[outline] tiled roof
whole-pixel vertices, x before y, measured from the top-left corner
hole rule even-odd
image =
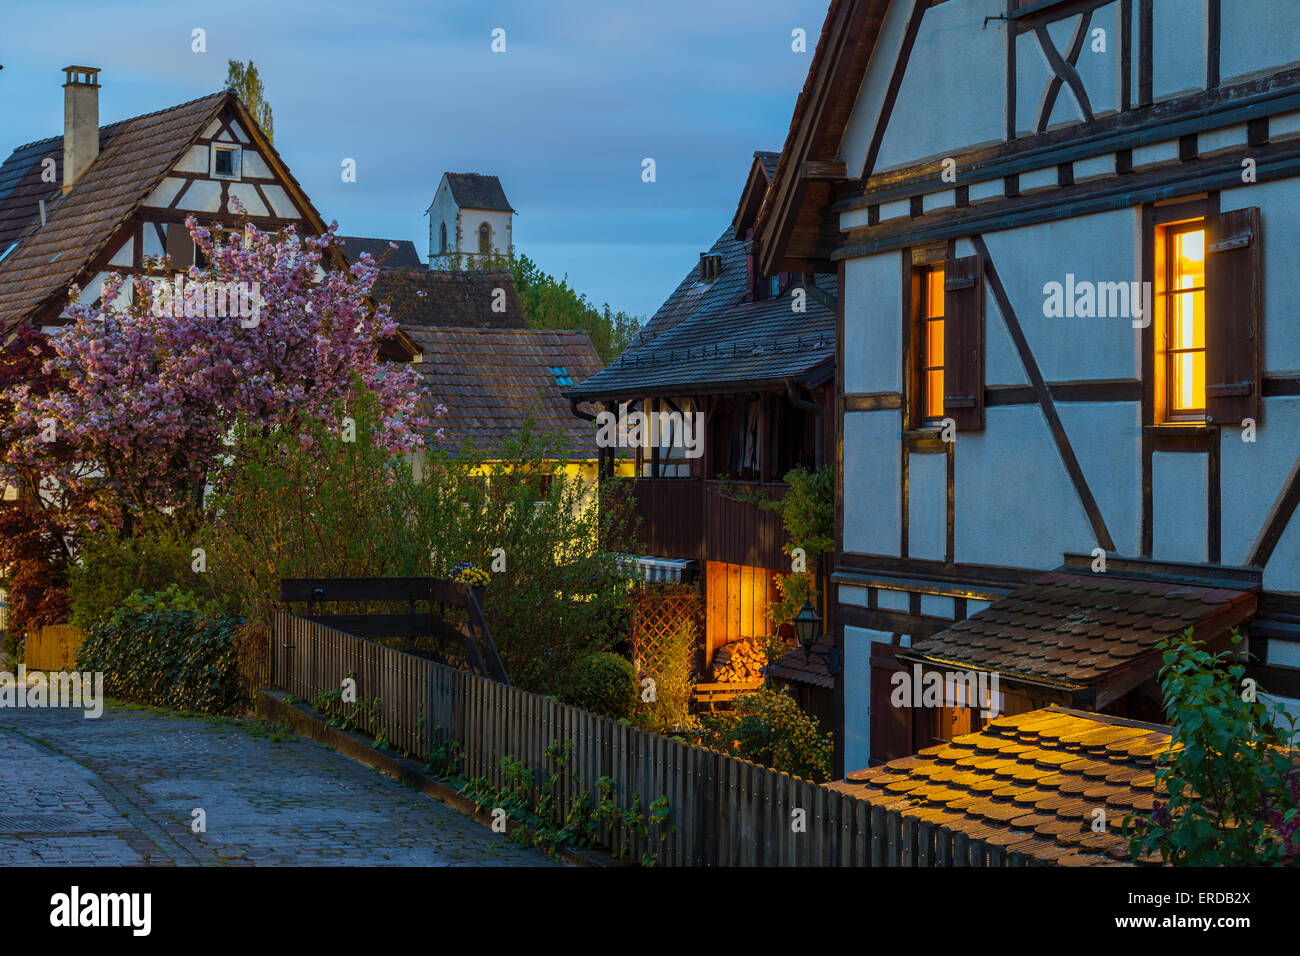
[[[835,354],[835,315],[812,294],[806,295],[804,313],[794,312],[790,292],[769,300],[745,302],[747,283],[745,244],[735,239],[730,225],[708,251],[721,258],[721,274],[709,281],[701,281],[698,263],[644,327],[640,341],[624,351],[608,368],[572,391],[583,397],[626,398],[710,385],[771,384],[828,370]],[[818,289],[834,295],[833,277],[818,277]]]
[[[526,328],[527,322],[518,298],[511,273],[507,271],[437,271],[418,266],[414,268],[384,269],[377,279],[373,291],[376,300],[390,305],[394,319],[403,326],[459,328]],[[494,312],[492,306],[497,289],[503,290],[504,312]]]
[[[474,173],[454,173],[446,172],[445,176],[454,199],[460,208],[467,209],[513,211],[506,198],[498,177],[494,175],[486,175]]]
[[[540,429],[563,434],[569,442],[571,459],[596,459],[595,432],[590,422],[575,416],[552,369],[562,369],[573,382],[597,372],[602,363],[585,331],[488,328],[446,328],[406,326],[402,327],[421,350],[423,357],[420,366],[427,387],[426,404],[443,403],[449,412],[434,423],[445,430],[444,444],[455,449],[468,440],[476,450],[498,450],[517,434],[530,414]]]
[[[805,684],[829,689],[834,687],[834,679],[829,671],[825,657],[815,656],[827,654],[832,646],[829,638],[825,638],[813,645],[814,656],[809,657],[802,647],[792,649],[767,667],[767,676],[781,680]]]
[[[200,135],[233,94],[224,91],[194,101],[101,128],[101,153],[69,193],[61,196],[62,136],[17,148],[0,169],[0,233],[11,238],[21,234],[21,244],[0,263],[0,325],[25,318],[50,299],[61,294],[99,254],[176,162],[189,143]],[[56,160],[58,183],[40,183],[41,161],[47,155]],[[37,199],[47,198],[47,225],[39,227]],[[9,244],[8,240],[0,245],[0,254]]]
[[[980,731],[872,769],[855,772],[830,787],[918,823],[918,838],[931,863],[951,863],[958,833],[965,836],[975,853],[1006,854],[1010,861],[1077,866],[1114,865],[1130,862],[1128,842],[1121,832],[1124,816],[1150,813],[1157,795],[1154,760],[1171,746],[1169,728],[1056,707],[993,719]],[[1093,832],[1094,821],[1101,822],[1097,809],[1104,811],[1104,831]],[[1159,862],[1153,855],[1141,862]]]
[[[918,641],[899,659],[995,672],[1004,680],[1018,678],[1054,686],[1093,706],[1100,706],[1155,674],[1159,663],[1158,642],[1191,626],[1196,636],[1208,642],[1254,615],[1257,602],[1254,592],[1123,577],[1117,574],[1059,570],[1043,576],[979,612],[924,640]]]
[[[347,237],[341,236],[339,238],[344,244],[344,251],[350,261],[356,261],[363,253],[369,253],[377,262],[381,262],[384,269],[406,268],[423,269],[424,265],[414,243],[409,240],[391,240],[379,238]],[[389,242],[396,244],[396,249],[389,249]]]

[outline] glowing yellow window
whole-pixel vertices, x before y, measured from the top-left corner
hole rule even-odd
[[[1205,247],[1205,231],[1203,221],[1167,229],[1166,234],[1165,262],[1167,271],[1165,285],[1165,349],[1168,415],[1174,419],[1191,419],[1205,415],[1206,406]]]
[[[928,421],[941,420],[944,416],[944,269],[941,265],[928,268],[923,274],[920,331],[921,360],[920,367],[923,416]]]

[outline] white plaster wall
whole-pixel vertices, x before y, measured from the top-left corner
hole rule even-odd
[[[1294,64],[1300,60],[1300,31],[1297,27],[1297,18],[1300,14],[1296,0],[1221,0],[1221,46],[1220,73],[1225,81],[1247,74]]]
[[[1267,373],[1300,373],[1300,303],[1297,299],[1297,289],[1300,282],[1300,216],[1296,215],[1300,200],[1300,180],[1288,179],[1271,182],[1252,184],[1221,192],[1221,211],[1257,206],[1261,208],[1264,332],[1263,336],[1264,368]]]
[[[1016,127],[1019,134],[1028,135],[1033,133],[1045,90],[1054,74],[1047,64],[1036,37],[1031,33],[1018,35],[1015,42],[1017,95],[1016,102]],[[1063,91],[1061,95],[1073,104],[1073,98],[1068,95],[1068,91]]]
[[[487,222],[492,229],[492,248],[494,253],[505,255],[510,246],[511,213],[510,212],[464,209],[460,212],[463,234],[461,252],[476,256],[479,252],[479,229],[482,222]]]
[[[1005,138],[1006,26],[1002,20],[991,21],[983,28],[985,16],[1001,17],[1006,12],[1005,0],[956,0],[930,7],[925,14],[882,142],[877,168],[884,170],[914,163],[919,159],[944,156],[981,144],[1001,141]]]
[[[1040,408],[1036,405],[986,408],[986,429],[982,432],[959,432],[955,450],[955,558],[958,562],[1050,568],[1060,565],[1065,551],[1088,552],[1095,546],[1093,532],[1067,474]]]
[[[1208,458],[1203,454],[1155,452],[1152,457],[1153,533],[1152,554],[1155,559],[1190,562],[1203,562],[1208,559],[1207,530]]]
[[[901,485],[898,446],[901,430],[901,416],[899,411],[848,412],[844,417],[844,550],[852,552],[898,556],[900,540]]]
[[[221,212],[221,183],[210,180],[198,179],[192,181],[177,203],[176,208],[185,210],[207,212]]]
[[[1141,409],[1139,403],[1071,403],[1057,402],[1056,407],[1065,432],[1117,549],[1124,554],[1140,553],[1142,480],[1141,459]]]
[[[455,251],[457,247],[457,207],[452,199],[450,190],[444,177],[428,210],[429,222],[429,241],[428,254],[431,258],[439,254],[439,224],[446,224],[448,240],[448,251]]]
[[[1100,378],[1136,378],[1139,368],[1138,335],[1129,319],[1051,318],[1044,316],[1045,285],[1050,282],[1065,283],[1067,273],[1074,273],[1076,281],[1109,282],[1133,281],[1140,278],[1138,248],[1141,215],[1135,210],[1122,210],[1040,224],[986,235],[987,246],[1027,340],[1045,379],[1050,382]],[[986,326],[1002,322],[1000,312],[993,306],[986,315]],[[1001,375],[1005,364],[995,366]]]
[[[844,385],[846,393],[896,391],[901,388],[901,315],[901,266],[898,252],[848,260],[845,266],[845,278]]]
[[[844,657],[842,678],[844,689],[844,734],[843,741],[846,772],[868,768],[870,758],[870,654],[872,641],[892,641],[892,635],[873,630],[849,626],[844,627]]]
[[[910,593],[906,590],[881,587],[876,590],[877,608],[905,612],[910,612]]]
[[[1207,0],[1161,0],[1153,4],[1152,79],[1152,93],[1156,100],[1166,99],[1204,89],[1206,84]]]
[[[1265,399],[1261,422],[1257,428],[1254,443],[1243,442],[1241,428],[1225,428],[1222,434],[1220,467],[1222,528],[1222,557],[1225,564],[1239,564],[1244,562],[1257,535],[1262,528],[1300,450],[1300,397],[1273,397]],[[1282,590],[1300,591],[1300,539],[1293,533],[1298,521],[1293,518],[1292,529],[1279,541],[1265,570],[1266,585]]]
[[[840,145],[839,158],[845,163],[850,176],[855,178],[861,175],[874,130],[901,46],[911,8],[910,3],[898,2],[889,5],[851,116]]]
[[[947,456],[943,454],[911,454],[909,458],[909,557],[938,560],[942,560],[946,557],[947,497]]]

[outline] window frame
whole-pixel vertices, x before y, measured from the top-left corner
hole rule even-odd
[[[1171,427],[1206,427],[1209,423],[1208,392],[1202,396],[1203,406],[1198,409],[1175,409],[1175,391],[1177,383],[1174,361],[1176,355],[1198,350],[1202,355],[1203,378],[1207,385],[1209,353],[1208,275],[1203,274],[1202,285],[1191,290],[1176,290],[1174,286],[1176,263],[1172,254],[1173,244],[1177,236],[1200,230],[1208,236],[1207,226],[1210,213],[1208,209],[1173,208],[1166,216],[1158,206],[1151,239],[1153,248],[1153,314],[1151,323],[1152,367],[1153,380],[1151,391],[1153,399],[1152,425]],[[1197,291],[1201,297],[1200,336],[1202,346],[1198,349],[1170,349],[1174,316],[1173,296]]]
[[[929,325],[934,322],[945,323],[946,309],[942,296],[939,305],[939,315],[932,315],[933,308],[930,301],[931,275],[937,272],[941,275],[940,288],[947,277],[946,258],[927,262],[914,263],[912,267],[911,332],[913,343],[912,378],[913,394],[911,427],[919,429],[941,428],[945,419],[943,389],[941,384],[939,398],[940,413],[936,416],[929,413],[931,394],[929,372],[940,372],[940,383],[944,381],[945,364],[943,354],[938,365],[930,364],[934,357],[930,355]]]
[[[210,160],[209,173],[212,178],[233,181],[239,181],[242,177],[242,149],[238,144],[224,143],[212,143],[210,147]],[[231,155],[231,173],[218,173],[217,161],[218,154],[227,153]]]

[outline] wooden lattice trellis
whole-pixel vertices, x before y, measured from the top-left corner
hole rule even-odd
[[[657,658],[659,649],[672,638],[675,630],[685,619],[694,622],[699,635],[703,633],[704,606],[702,597],[693,587],[668,588],[648,587],[640,590],[634,598],[631,616],[631,641],[633,656],[640,669],[643,660]],[[698,646],[692,653],[692,667],[697,669]]]

